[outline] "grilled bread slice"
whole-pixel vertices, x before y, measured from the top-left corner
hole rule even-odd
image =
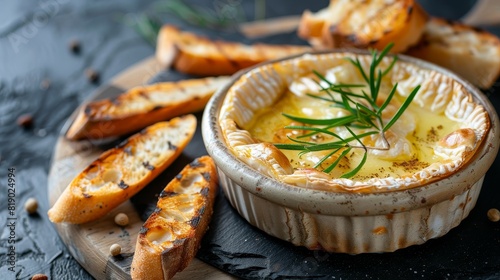
[[[228,76],[185,80],[175,82],[167,82],[133,88],[114,99],[107,99],[88,103],[81,108],[75,120],[67,132],[66,137],[71,140],[76,140],[84,138],[95,139],[124,135],[141,129],[151,124],[185,114],[202,110],[215,91],[229,81]]]
[[[311,50],[309,46],[287,45],[279,45],[259,44],[247,45],[235,42],[213,40],[188,32],[182,31],[171,25],[166,25],[161,28],[158,36],[156,52],[156,57],[163,65],[175,68],[177,71],[189,74],[205,76],[230,75],[242,69],[264,61],[283,57],[294,54],[302,53]]]
[[[490,88],[500,74],[500,39],[494,35],[486,31],[471,27],[457,22],[453,22],[438,18],[432,18],[427,24],[422,38],[419,44],[408,51],[409,55],[429,61],[449,69],[457,73],[477,86],[483,88]]]
[[[168,122],[159,122],[132,136],[116,147],[104,152],[101,156],[75,177],[53,206],[48,212],[49,219],[55,223],[65,222],[75,224],[79,224],[98,219],[126,200],[133,196],[170,165],[181,153],[192,138],[196,128],[196,117],[191,114],[173,119]]]
[[[313,45],[320,48],[337,48],[341,47],[372,48],[381,50],[390,43],[395,43],[392,52],[403,52],[410,46],[417,43],[424,29],[427,18],[426,12],[413,0],[331,0],[328,7],[314,14],[309,11],[304,11],[298,30],[298,35],[307,40]]]
[[[204,156],[195,160],[181,171],[165,188],[160,194],[157,207],[144,224],[139,233],[131,269],[132,279],[170,279],[178,272],[184,269],[194,257],[199,247],[201,239],[208,227],[212,214],[214,201],[217,191],[218,184],[215,166],[212,159],[208,156]]]

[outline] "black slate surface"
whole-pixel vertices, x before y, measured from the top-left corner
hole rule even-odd
[[[124,69],[140,60],[153,54],[154,50],[130,28],[117,20],[120,16],[143,12],[154,13],[151,8],[154,1],[113,0],[103,1],[85,1],[49,0],[39,2],[26,0],[3,0],[0,6],[0,226],[0,279],[29,279],[34,273],[45,273],[52,279],[92,279],[72,258],[45,214],[48,209],[47,192],[47,175],[53,150],[57,136],[65,120],[74,110],[99,84],[89,83],[84,73],[86,68],[94,68],[100,75],[100,83],[104,83]],[[343,254],[332,254],[295,247],[269,236],[250,226],[237,215],[222,195],[218,197],[215,211],[217,215],[204,239],[198,258],[239,277],[253,279],[500,279],[500,224],[488,221],[485,214],[490,207],[500,208],[500,190],[496,180],[496,173],[500,172],[498,159],[488,173],[477,205],[468,218],[444,237],[389,254],[367,254],[355,256]],[[15,167],[17,209],[15,213],[16,220],[15,241],[17,261],[14,274],[8,270],[7,257],[10,233],[7,223],[7,174],[10,167]],[[275,1],[266,1],[266,15],[270,17],[278,15],[299,14],[307,5],[314,11],[326,5],[327,1]],[[431,14],[455,18],[462,16],[475,1],[420,1]],[[219,14],[234,15],[234,7],[240,7],[250,20],[254,15],[254,1],[229,0],[189,1],[202,4]],[[164,16],[161,21],[174,23],[195,31],[203,31],[213,38],[225,38],[251,42],[230,30],[215,31],[189,25],[173,16]],[[21,207],[29,197],[36,197],[40,205],[38,215],[28,216]],[[291,33],[264,38],[269,43],[304,43]],[[27,130],[15,125],[17,117],[25,112],[34,116],[34,125]],[[500,108],[500,82],[486,92],[496,107]],[[81,51],[77,54],[72,53],[67,46],[74,39],[81,41]],[[190,149],[179,160],[187,163],[201,151]],[[179,170],[172,169],[157,179],[160,186]],[[141,197],[140,193],[134,202],[144,215],[149,211],[146,205],[140,205]],[[156,76],[159,80],[179,78],[172,73],[164,77]],[[500,36],[500,27],[488,29]]]

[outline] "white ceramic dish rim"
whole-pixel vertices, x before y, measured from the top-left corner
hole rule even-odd
[[[308,189],[287,184],[262,174],[245,164],[232,154],[225,143],[219,124],[219,113],[224,99],[230,87],[247,72],[260,66],[290,59],[298,58],[306,53],[262,63],[239,72],[232,76],[231,82],[217,91],[206,106],[202,121],[202,133],[206,149],[217,165],[220,171],[224,173],[241,187],[255,195],[278,204],[310,213],[321,213],[327,215],[354,215],[358,216],[397,213],[431,205],[463,193],[484,176],[496,157],[499,148],[500,136],[497,130],[498,116],[495,109],[487,97],[474,86],[456,74],[444,68],[422,60],[404,55],[398,54],[399,60],[413,64],[419,67],[437,71],[452,78],[463,85],[466,90],[473,96],[474,100],[484,106],[489,115],[491,126],[486,138],[471,160],[462,168],[450,176],[422,186],[407,189],[374,193],[349,193],[320,190]],[[338,49],[334,50],[310,52],[306,54],[321,54],[341,52],[349,52],[355,54],[369,54],[367,50],[349,49]]]

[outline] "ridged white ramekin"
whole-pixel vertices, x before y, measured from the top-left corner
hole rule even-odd
[[[253,225],[273,236],[310,249],[321,249],[332,252],[341,252],[353,254],[371,252],[388,252],[425,242],[430,239],[440,237],[458,225],[474,207],[480,192],[484,176],[496,157],[500,141],[498,130],[498,116],[488,99],[475,87],[449,71],[429,63],[402,55],[398,55],[400,60],[433,70],[451,77],[464,86],[478,103],[482,104],[489,114],[491,127],[485,140],[468,164],[452,175],[426,185],[397,191],[364,194],[358,193],[341,193],[303,188],[285,184],[262,174],[242,162],[230,152],[223,138],[219,124],[219,111],[228,90],[244,73],[235,74],[232,82],[217,92],[206,107],[202,123],[202,131],[205,145],[218,167],[221,185],[227,198],[240,215]]]

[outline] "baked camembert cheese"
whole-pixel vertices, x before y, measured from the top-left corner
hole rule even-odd
[[[384,57],[379,65],[381,69],[390,69],[381,80],[379,94],[376,99],[376,105],[381,106],[395,86],[395,94],[383,111],[382,117],[383,123],[388,123],[415,88],[419,89],[413,100],[396,122],[382,136],[379,132],[357,140],[352,138],[353,133],[358,136],[371,130],[364,127],[347,129],[343,126],[330,128],[331,133],[315,133],[302,129],[306,125],[284,115],[291,115],[301,118],[324,120],[348,116],[347,110],[314,96],[328,96],[324,89],[333,84],[366,85],[348,89],[352,93],[362,95],[370,90],[361,72],[352,62],[357,60],[364,71],[369,74],[372,56],[367,54],[339,53],[323,54],[309,54],[255,68],[240,77],[228,91],[221,109],[220,122],[225,140],[235,156],[257,170],[283,182],[302,187],[324,190],[355,192],[375,192],[397,190],[420,186],[450,175],[457,171],[470,160],[488,132],[490,124],[488,114],[481,104],[476,103],[466,88],[451,77],[407,62],[396,62],[391,69],[392,57]],[[322,172],[338,158],[343,148],[333,154],[331,150],[302,152],[295,150],[277,149],[276,144],[303,142],[321,144],[332,142],[336,136],[350,140],[349,145],[353,147],[330,172]],[[363,162],[363,167],[353,176],[347,179],[342,176]],[[333,96],[338,102],[342,103],[342,98]],[[321,160],[330,153],[326,160]]]

